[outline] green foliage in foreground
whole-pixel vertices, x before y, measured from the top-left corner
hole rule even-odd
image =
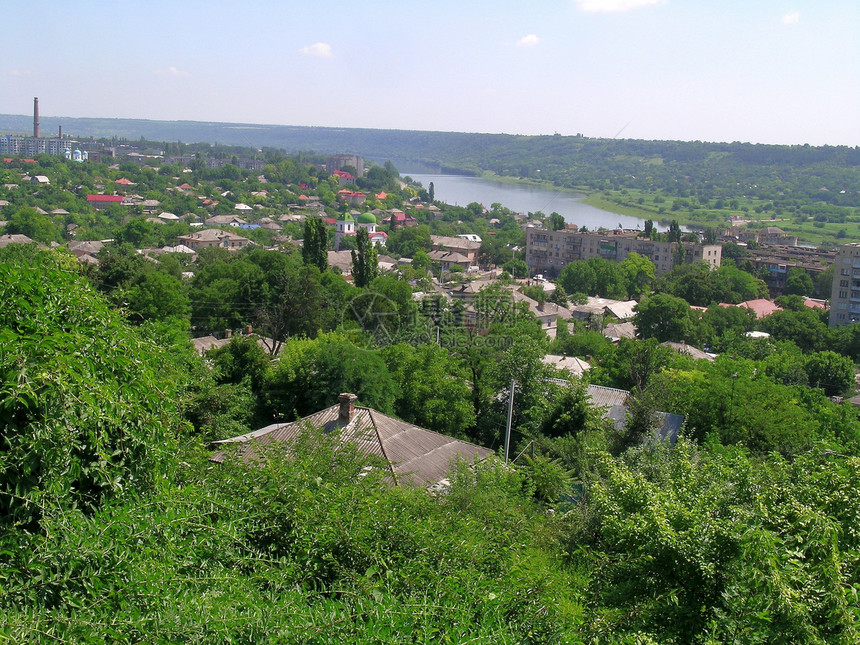
[[[860,544],[860,500],[854,492],[860,481],[860,460],[811,452],[790,463],[775,456],[758,462],[739,449],[701,451],[692,444],[681,443],[672,450],[660,448],[633,451],[620,461],[603,458],[587,499],[571,517],[570,547],[573,562],[592,571],[590,585],[589,642],[628,642],[622,634],[646,634],[658,643],[856,643],[860,637],[857,626]]]
[[[366,460],[350,450],[341,450],[336,436],[322,436],[311,430],[289,454],[267,451],[264,464],[188,465],[176,485],[158,495],[129,498],[90,518],[72,511],[52,517],[43,536],[17,540],[20,547],[3,554],[4,585],[0,593],[0,636],[19,642],[64,640],[74,642],[252,642],[527,643],[572,642],[582,616],[576,590],[583,586],[551,547],[558,522],[535,513],[521,475],[491,462],[472,471],[461,467],[448,494],[436,499],[423,490],[390,487],[365,468]]]
[[[35,529],[43,515],[55,508],[79,508],[92,511],[103,500],[124,489],[145,489],[171,469],[175,433],[179,420],[174,401],[176,392],[174,383],[161,368],[162,363],[156,349],[131,328],[74,272],[63,268],[54,256],[43,251],[4,252],[0,269],[0,409],[0,527]]]
[[[0,640],[12,642],[539,643],[857,643],[860,581],[860,468],[857,414],[798,382],[800,378],[832,386],[851,370],[831,352],[803,352],[788,343],[744,340],[713,364],[675,356],[652,339],[601,349],[602,366],[594,375],[637,389],[629,426],[644,446],[610,428],[587,404],[581,382],[557,394],[539,360],[547,347],[540,328],[514,311],[485,338],[511,337],[511,346],[462,342],[448,355],[446,345],[393,345],[380,353],[358,349],[346,333],[288,340],[276,370],[247,338],[214,355],[211,371],[187,344],[181,324],[128,326],[77,274],[74,259],[23,248],[0,252],[0,502]],[[514,376],[519,384],[514,426],[534,443],[514,468],[492,459],[473,466],[458,464],[446,494],[390,486],[378,464],[312,428],[285,452],[273,448],[251,463],[233,459],[216,466],[195,445],[201,437],[235,433],[254,401],[288,411],[326,407],[340,390],[353,389],[374,406],[442,426],[452,418],[501,420],[504,403],[493,397]],[[686,414],[685,437],[674,448],[649,442],[639,423],[656,405]],[[480,300],[477,309],[484,316],[498,301]],[[448,415],[434,396],[450,402]]]

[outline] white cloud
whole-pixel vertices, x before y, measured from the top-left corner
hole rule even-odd
[[[516,46],[519,47],[531,47],[536,45],[540,42],[540,38],[534,34],[528,34],[517,41]]]
[[[623,12],[642,7],[661,4],[666,0],[574,0],[578,7],[582,10],[588,12]]]
[[[793,11],[783,15],[782,20],[783,24],[797,24],[800,19],[800,13],[797,11]]]
[[[305,47],[298,50],[301,53],[305,55],[331,59],[334,58],[330,44],[319,42]]]
[[[171,66],[165,69],[157,70],[156,73],[163,76],[170,76],[180,78],[190,77],[191,75],[189,72],[181,70],[174,66]]]

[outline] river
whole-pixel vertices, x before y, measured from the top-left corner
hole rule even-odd
[[[402,176],[408,176],[422,184],[426,190],[433,181],[435,199],[453,205],[463,206],[476,201],[489,209],[493,203],[498,203],[515,212],[527,213],[540,211],[548,215],[555,211],[563,216],[568,223],[594,230],[600,227],[611,229],[618,228],[619,224],[626,229],[644,228],[644,220],[599,209],[581,201],[584,195],[527,184],[503,182],[489,179],[467,176],[402,172]]]

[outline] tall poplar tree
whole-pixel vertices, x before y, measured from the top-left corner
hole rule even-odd
[[[304,264],[317,266],[322,273],[328,268],[328,236],[325,224],[319,215],[311,217],[307,217],[305,221],[302,254]]]
[[[379,275],[378,260],[378,254],[373,244],[369,238],[369,234],[365,228],[359,228],[356,237],[356,249],[351,252],[352,258],[352,273],[355,286],[363,288],[367,286]]]

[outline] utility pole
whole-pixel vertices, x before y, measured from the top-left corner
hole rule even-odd
[[[512,379],[510,384],[508,409],[504,447],[504,459],[505,463],[508,463],[509,455],[511,432],[512,419],[515,384],[515,380]]]

